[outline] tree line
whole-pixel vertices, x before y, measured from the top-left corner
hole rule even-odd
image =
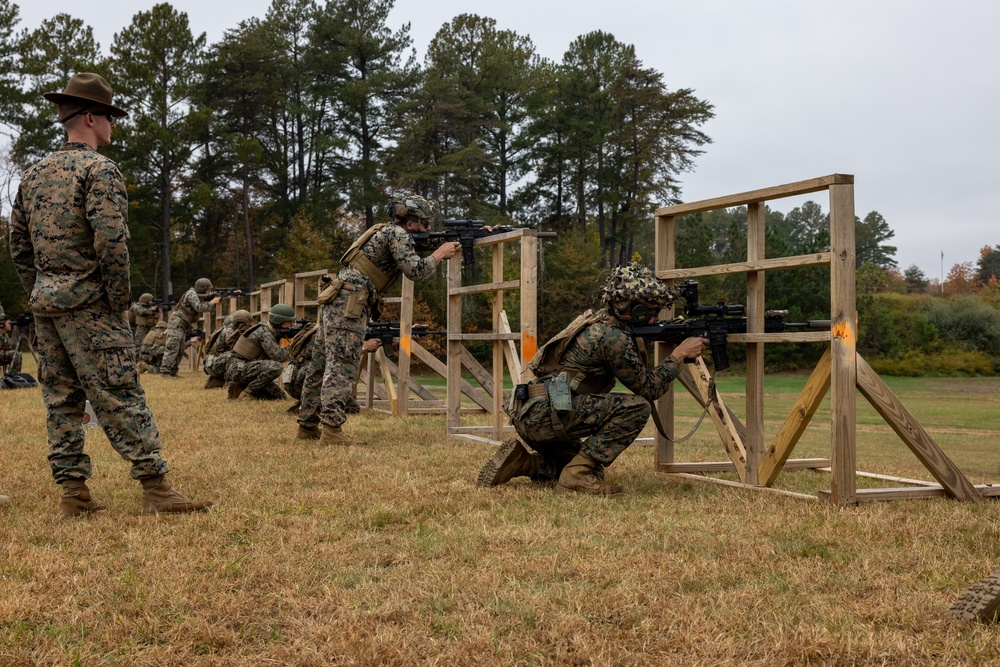
[[[714,115],[713,106],[690,89],[669,89],[664,74],[642,64],[634,47],[598,30],[572,40],[558,63],[540,56],[530,38],[498,26],[492,18],[463,13],[441,27],[418,63],[407,24],[389,25],[392,0],[274,0],[265,16],[240,22],[213,44],[191,30],[187,15],[165,2],[137,13],[104,50],[83,21],[61,12],[33,29],[21,28],[17,4],[0,0],[0,123],[11,145],[4,164],[8,181],[61,144],[64,135],[42,93],[61,89],[76,71],[97,71],[113,83],[117,103],[129,111],[105,152],[120,164],[129,189],[133,290],[167,298],[207,275],[217,284],[248,288],[298,272],[337,267],[342,253],[363,228],[385,219],[383,208],[389,192],[411,190],[438,201],[443,215],[559,232],[556,239],[541,242],[539,328],[543,340],[560,329],[571,315],[593,305],[602,270],[639,258],[652,264],[654,208],[679,201],[679,179],[712,140],[701,129]],[[856,222],[861,348],[896,359],[908,343],[929,352],[941,341],[886,334],[899,322],[885,320],[887,297],[921,297],[930,283],[917,267],[897,268],[890,224],[874,210]],[[687,216],[678,227],[678,265],[692,267],[746,260],[746,208]],[[767,209],[766,256],[801,255],[829,249],[829,218],[814,201],[784,213]],[[821,267],[767,273],[768,308],[789,308],[792,320],[826,318],[829,310],[829,273]],[[996,295],[1000,250],[985,247],[978,266],[956,264],[947,282],[950,293]],[[746,284],[740,275],[702,278],[704,301],[743,302]],[[438,328],[445,318],[444,276],[418,286],[422,314]],[[0,302],[15,313],[26,303],[6,251],[0,259]],[[793,368],[810,364],[818,346],[771,346],[769,366]],[[472,322],[492,319],[482,299],[465,298]],[[997,359],[991,336],[979,336],[981,353]],[[512,294],[507,307],[516,322],[517,300]],[[509,276],[517,273],[518,258],[511,255]],[[472,270],[488,271],[488,261]]]
[[[596,232],[603,267],[628,261],[654,207],[677,196],[677,175],[690,167],[709,139],[699,128],[713,115],[712,106],[687,89],[669,90],[661,73],[642,64],[633,47],[600,30],[580,36],[569,45],[560,63],[540,57],[529,37],[498,27],[493,19],[464,13],[441,27],[418,64],[407,25],[389,26],[392,0],[274,0],[264,17],[240,22],[214,44],[192,31],[187,15],[164,2],[139,13],[114,37],[106,55],[90,27],[67,13],[57,14],[33,30],[18,30],[18,6],[9,0],[0,0],[0,101],[11,140],[10,167],[14,175],[59,146],[64,137],[41,93],[60,89],[76,71],[97,71],[113,84],[119,105],[131,112],[119,124],[107,154],[119,163],[129,185],[134,286],[167,298],[204,274],[221,284],[252,287],[272,278],[332,266],[360,229],[383,220],[387,192],[411,190],[438,201],[445,217],[469,217],[581,235]]]

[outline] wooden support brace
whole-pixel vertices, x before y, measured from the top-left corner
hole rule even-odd
[[[766,450],[760,467],[759,482],[762,486],[771,486],[830,388],[831,380],[831,350],[827,348],[808,380],[805,387],[793,406],[787,418],[779,430],[771,447]]]
[[[691,393],[702,407],[709,406],[709,415],[716,427],[728,454],[733,462],[740,480],[746,482],[746,456],[743,437],[740,432],[741,427],[744,435],[745,430],[716,392],[713,398],[709,384],[710,374],[704,361],[699,357],[693,364],[685,363],[681,364],[681,372],[678,378]]]
[[[960,501],[981,501],[984,497],[968,480],[901,403],[884,382],[859,354],[857,360],[857,386],[861,393],[884,419],[948,493]]]

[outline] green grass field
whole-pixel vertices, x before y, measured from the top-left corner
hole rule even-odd
[[[625,487],[626,496],[610,499],[565,495],[523,479],[495,489],[476,489],[473,479],[492,447],[446,434],[443,414],[399,419],[366,411],[345,427],[369,445],[329,448],[294,440],[295,424],[284,403],[226,402],[223,390],[203,391],[204,375],[182,371],[181,379],[143,378],[149,401],[158,419],[174,486],[192,496],[217,502],[210,513],[187,516],[141,516],[138,487],[99,429],[88,429],[88,452],[95,458],[92,490],[110,509],[79,520],[62,520],[47,464],[43,406],[37,389],[4,392],[1,492],[14,499],[0,514],[5,529],[0,574],[0,665],[915,665],[1000,664],[997,628],[948,623],[947,610],[956,595],[1000,564],[1000,504],[967,504],[945,499],[875,503],[847,508],[663,476],[653,470],[653,448],[637,443],[608,470],[608,480]],[[974,483],[1000,482],[1000,379],[886,379],[889,386]],[[858,395],[858,462],[862,470],[930,480],[928,472]],[[806,380],[804,375],[767,378],[765,431],[771,438]],[[678,460],[725,460],[712,426],[705,423],[691,441],[678,446]],[[829,455],[829,407],[824,404],[793,457]],[[776,487],[809,493],[829,487],[828,475],[813,471],[782,472]],[[742,379],[719,378],[720,394],[742,415]],[[686,431],[698,415],[693,399],[680,397],[678,432]]]

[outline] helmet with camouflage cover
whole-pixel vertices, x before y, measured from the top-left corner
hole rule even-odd
[[[156,323],[155,328],[160,329],[164,329],[168,326],[166,321],[161,319]]]
[[[295,317],[294,309],[289,305],[279,303],[272,307],[268,316],[269,323],[273,326],[278,326],[285,322],[294,321]]]
[[[241,309],[232,313],[231,318],[231,323],[233,327],[239,330],[243,330],[252,323],[253,317],[249,310]]]
[[[397,222],[403,222],[407,217],[412,216],[420,220],[429,222],[437,212],[437,203],[432,200],[428,200],[422,196],[410,193],[392,197],[386,206],[386,214]]]
[[[151,293],[143,293],[139,298],[138,302],[141,304],[147,305],[152,303],[154,298]]]
[[[195,292],[201,297],[206,297],[210,295],[215,291],[212,282],[207,278],[200,278],[195,281],[194,288]]]
[[[598,293],[601,303],[615,313],[629,316],[631,320],[646,320],[661,309],[673,304],[676,294],[648,268],[635,263],[614,267]],[[635,306],[645,306],[645,311],[639,308]],[[635,308],[636,312],[631,312]]]

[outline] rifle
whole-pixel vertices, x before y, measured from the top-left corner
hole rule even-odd
[[[240,289],[233,287],[222,287],[215,290],[216,295],[222,298],[230,298],[234,297],[239,298],[247,295]]]
[[[200,340],[200,341],[204,341],[206,337],[206,333],[202,328],[197,328],[191,330],[188,334],[188,338],[196,338]]]
[[[379,339],[383,347],[391,344],[395,338],[400,336],[401,322],[382,322],[370,321],[365,336],[365,340]],[[413,324],[411,327],[411,336],[438,335],[448,333],[445,331],[428,331],[428,324]]]
[[[433,250],[446,242],[461,242],[464,267],[475,265],[475,259],[473,243],[476,239],[496,234],[514,231],[512,226],[496,226],[488,231],[482,228],[486,225],[484,220],[445,219],[443,223],[445,230],[441,232],[415,232],[411,234],[418,250]]]
[[[165,313],[172,309],[176,305],[176,301],[172,299],[167,300],[161,299],[154,299],[151,304],[161,312]]]
[[[729,368],[726,336],[730,334],[742,334],[747,332],[747,319],[743,316],[746,308],[741,304],[726,305],[722,302],[708,306],[699,304],[697,280],[685,280],[676,287],[685,302],[685,318],[678,318],[672,321],[661,321],[656,324],[633,326],[632,331],[636,338],[676,344],[690,337],[700,337],[709,339],[716,372]],[[764,333],[779,333],[789,329],[830,329],[830,320],[812,320],[798,323],[786,322],[788,310],[767,310],[764,315]]]
[[[296,322],[292,326],[280,328],[277,327],[273,328],[278,339],[290,339],[312,323],[309,318],[302,318],[300,319],[294,321]]]

